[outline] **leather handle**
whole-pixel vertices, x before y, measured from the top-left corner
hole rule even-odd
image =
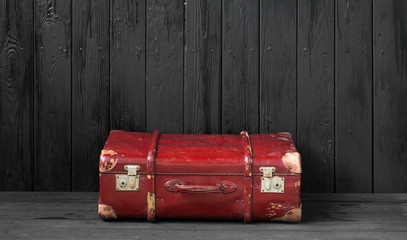
[[[198,185],[194,184],[192,185],[188,185],[181,181],[177,179],[176,179],[168,181],[165,185],[165,187],[168,191],[172,192],[189,193],[222,193],[226,194],[234,192],[237,188],[237,187],[234,183],[227,181],[223,181],[220,183],[212,185]]]
[[[175,187],[175,192],[190,193],[204,193],[223,192],[223,190],[222,185],[186,185],[182,184],[182,185],[177,184],[173,187]]]

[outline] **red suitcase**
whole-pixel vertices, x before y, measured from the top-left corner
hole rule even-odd
[[[241,219],[246,222],[257,221],[274,221],[297,222],[301,219],[300,187],[301,183],[301,160],[289,133],[265,134],[248,135],[246,131],[238,135],[200,135],[160,134],[157,130],[153,134],[121,131],[111,131],[100,157],[100,194],[98,212],[101,219],[132,218],[146,218],[150,221],[161,219],[189,218],[196,219]]]

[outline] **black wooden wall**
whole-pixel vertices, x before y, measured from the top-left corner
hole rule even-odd
[[[407,192],[407,1],[400,0],[150,0],[1,0],[0,8],[0,190],[18,190],[83,191],[98,190],[98,156],[110,129],[152,132],[155,128],[167,133],[237,133],[244,129],[254,133],[286,131],[292,132],[303,160],[303,192]]]

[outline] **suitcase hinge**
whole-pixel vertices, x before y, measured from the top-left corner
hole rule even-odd
[[[138,165],[126,165],[123,169],[127,170],[127,174],[116,174],[116,190],[119,191],[139,191],[139,176],[137,172],[140,168],[140,166]]]
[[[273,178],[273,172],[275,172],[276,168],[274,167],[260,167],[260,171],[263,172],[263,176],[261,179],[261,193],[284,193],[284,178],[279,178],[281,177],[275,176]]]

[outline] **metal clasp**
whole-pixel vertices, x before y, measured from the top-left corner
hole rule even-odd
[[[281,177],[275,176],[273,178],[273,172],[275,172],[276,168],[274,167],[260,167],[260,171],[263,172],[263,176],[261,179],[261,192],[264,193],[284,193],[284,182],[285,182],[284,178],[279,178]]]
[[[140,168],[140,166],[138,165],[126,165],[123,169],[127,170],[127,174],[116,174],[116,191],[139,191],[139,176],[137,172]]]

